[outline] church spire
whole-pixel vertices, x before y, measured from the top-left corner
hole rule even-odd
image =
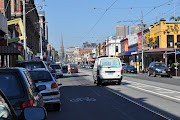
[[[63,42],[62,33],[61,36],[61,47],[63,47]]]

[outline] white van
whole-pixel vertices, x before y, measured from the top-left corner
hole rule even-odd
[[[99,57],[101,58],[97,58],[94,65],[93,70],[93,75],[94,83],[98,84],[96,85],[98,86],[105,82],[117,82],[120,86],[123,77],[122,74],[123,76],[123,71],[121,62],[119,58],[113,57]]]

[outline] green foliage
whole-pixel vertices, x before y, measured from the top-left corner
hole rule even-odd
[[[60,60],[59,59],[58,50],[57,52],[53,46],[52,50],[54,51],[54,55],[55,59],[54,59],[56,62]]]
[[[180,66],[180,63],[172,63],[173,66],[177,66],[175,65]]]
[[[172,18],[171,16],[169,20],[171,20],[180,21],[180,16],[174,17],[173,15]]]
[[[24,59],[24,57],[20,55],[18,55],[18,60],[23,61]]]

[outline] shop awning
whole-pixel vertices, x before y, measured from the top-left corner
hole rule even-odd
[[[129,55],[130,56],[132,52],[136,52],[136,50],[132,51],[129,51],[121,53],[120,52],[120,56],[126,56],[124,55],[128,56]]]
[[[0,46],[0,55],[20,55],[20,51],[18,49],[14,48],[11,46]]]
[[[152,53],[163,52],[167,51],[168,52],[175,51],[175,49],[173,48],[156,48],[158,49],[153,49],[145,51],[143,52],[148,53]]]

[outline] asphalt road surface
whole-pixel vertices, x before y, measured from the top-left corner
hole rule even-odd
[[[172,84],[157,82],[149,80],[139,77],[125,76],[121,85],[110,84],[105,86],[96,86],[93,82],[92,71],[88,69],[79,69],[79,73],[70,75],[65,75],[64,78],[58,79],[57,81],[63,84],[60,89],[61,95],[61,103],[62,101],[61,111],[58,112],[50,111],[48,113],[47,119],[50,120],[152,120],[175,119],[180,119],[180,93],[179,86]]]

